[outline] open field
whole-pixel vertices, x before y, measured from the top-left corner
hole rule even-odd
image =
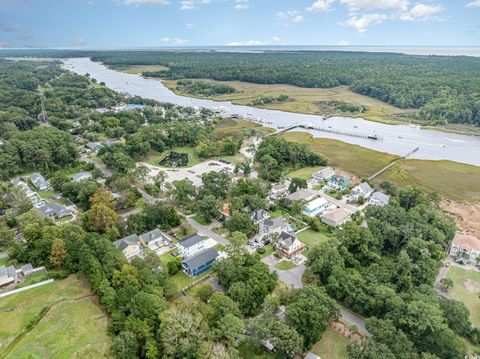
[[[326,230],[322,232],[317,232],[310,229],[306,229],[308,230],[303,231],[296,236],[299,240],[307,245],[307,249],[304,253],[304,255],[307,255],[312,249],[314,247],[322,241],[330,238],[331,234]]]
[[[480,167],[448,161],[415,160],[408,159],[399,161],[393,166],[374,180],[379,183],[386,180],[392,181],[400,186],[414,185],[428,191],[435,191],[447,198],[458,202],[475,203],[480,202]],[[287,132],[281,137],[291,141],[308,145],[311,150],[327,157],[333,167],[363,178],[368,177],[398,157],[336,140],[320,138],[316,138],[307,133],[297,132]]]
[[[318,355],[323,359],[347,359],[347,353],[346,349],[349,343],[349,340],[340,334],[329,328],[327,328],[323,335],[321,340],[312,348],[312,352]]]
[[[298,169],[288,173],[288,177],[291,178],[298,178],[307,180],[311,178],[313,173],[317,172],[323,168],[322,166],[317,166],[315,167],[307,167]]]
[[[475,326],[480,326],[480,301],[479,297],[480,291],[480,272],[471,270],[466,270],[452,265],[447,274],[447,277],[452,279],[454,283],[454,286],[448,290],[449,294],[455,299],[463,302],[470,311],[470,319]]]
[[[108,319],[96,303],[96,299],[92,294],[87,284],[75,276],[71,276],[65,279],[4,298],[0,298],[0,357],[5,358],[95,358],[106,357],[111,341],[107,333]],[[26,328],[40,315],[40,321],[30,329]]]
[[[136,65],[134,66],[116,66],[112,68],[115,69],[115,70],[131,74],[137,74],[141,75],[143,72],[152,71],[163,71],[168,70],[168,68],[164,66],[158,65]]]
[[[276,131],[272,128],[264,127],[260,124],[249,121],[236,118],[230,119],[225,119],[215,125],[213,131],[216,138],[219,139],[236,134],[237,133],[247,129],[254,129],[261,132],[267,133]]]
[[[300,113],[323,115],[328,115],[337,114],[342,116],[361,117],[369,120],[388,123],[398,123],[402,121],[401,115],[414,111],[402,109],[396,107],[373,98],[354,93],[345,86],[324,89],[322,88],[303,88],[289,85],[277,84],[273,85],[269,84],[258,84],[235,81],[226,81],[196,80],[198,81],[213,82],[226,84],[235,88],[238,92],[231,94],[220,95],[211,97],[210,98],[223,101],[228,100],[235,104],[246,105],[250,104],[256,99],[266,96],[278,97],[283,94],[289,96],[290,101],[282,103],[272,103],[256,107],[258,107]],[[356,105],[362,105],[367,107],[367,111],[362,113],[357,113],[341,112],[326,105],[327,101],[343,101],[349,104]],[[176,80],[161,80],[169,89],[183,95],[184,94],[176,90]],[[188,96],[193,97],[189,93]]]

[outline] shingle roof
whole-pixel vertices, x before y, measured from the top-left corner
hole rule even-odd
[[[306,188],[308,189],[301,189],[295,192],[288,195],[287,198],[291,200],[305,200],[309,198],[317,195],[317,191],[310,189]]]
[[[7,271],[5,266],[3,265],[1,266],[0,267],[0,277],[8,276],[7,275]]]
[[[335,171],[330,168],[331,167],[326,167],[321,170],[314,173],[313,176],[316,177],[327,179],[335,175]]]
[[[181,245],[186,248],[188,248],[201,242],[205,240],[206,239],[202,237],[197,233],[195,233],[179,241],[179,245]]]
[[[297,238],[293,235],[289,233],[282,231],[279,237],[278,241],[281,246],[287,248],[292,246],[296,239]]]
[[[25,274],[26,274],[32,271],[33,269],[33,268],[32,264],[28,263],[29,264],[26,264],[22,266],[21,267],[22,272]]]
[[[132,245],[138,245],[140,240],[138,236],[139,235],[133,234],[118,240],[114,242],[113,243],[117,249],[122,250]]]
[[[321,357],[313,353],[309,352],[305,357],[304,359],[321,359]]]
[[[388,204],[390,198],[391,197],[381,192],[377,191],[378,192],[373,193],[371,197],[373,199],[379,201],[377,202]]]
[[[351,215],[350,212],[349,212],[342,208],[339,208],[326,213],[321,217],[332,221],[336,223],[350,216]]]
[[[362,194],[367,195],[367,194],[372,192],[372,188],[371,187],[367,182],[362,182],[364,183],[361,183],[352,189],[355,191],[360,191]]]
[[[13,278],[17,278],[17,273],[15,268],[13,265],[8,267],[7,266],[6,270],[8,277]]]
[[[259,221],[269,216],[269,213],[263,209],[258,209],[254,211],[252,215],[252,219],[255,221]]]
[[[217,258],[218,256],[218,252],[213,248],[209,248],[194,256],[184,260],[183,264],[187,266],[188,268],[193,269],[197,268]]]
[[[164,236],[164,234],[157,228],[153,230],[140,235],[140,238],[146,243],[156,240],[159,238],[163,238]]]

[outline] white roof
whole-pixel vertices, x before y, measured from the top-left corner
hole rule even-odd
[[[328,204],[328,203],[323,197],[319,197],[307,203],[307,204],[304,206],[310,210],[313,210],[321,206],[324,206]]]
[[[357,192],[357,191],[362,193],[365,195],[367,195],[373,191],[371,187],[367,182],[363,182],[353,188],[352,191]]]

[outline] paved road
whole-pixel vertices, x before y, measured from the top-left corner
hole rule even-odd
[[[188,223],[202,235],[202,234],[207,236],[224,245],[229,245],[230,243],[228,240],[209,229],[208,227],[198,223],[191,216],[187,216],[186,219]]]
[[[337,206],[346,210],[351,213],[354,213],[361,209],[361,207],[356,207],[352,205],[344,203],[343,202],[332,197],[328,195],[322,191],[318,191],[318,194],[330,203],[332,203]]]
[[[101,165],[92,160],[87,156],[86,155],[82,155],[80,158],[80,160],[88,163],[92,163],[99,171],[107,177],[110,177],[114,174],[109,169],[104,166]]]
[[[155,204],[155,203],[160,201],[160,199],[152,196],[150,195],[145,191],[140,188],[137,187],[138,190],[141,194],[144,199],[151,204]]]
[[[126,218],[130,216],[131,215],[137,214],[141,212],[143,210],[139,208],[135,208],[133,209],[128,211],[120,214],[118,215],[122,218]]]
[[[366,335],[370,335],[366,328],[364,319],[349,310],[343,306],[339,304],[340,309],[340,313],[341,319],[351,325],[355,325],[360,333]]]

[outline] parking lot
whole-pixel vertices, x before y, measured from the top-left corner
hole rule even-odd
[[[224,162],[216,160],[209,160],[193,166],[192,167],[174,168],[154,166],[143,162],[138,164],[147,167],[149,170],[148,178],[151,182],[155,176],[161,171],[167,175],[165,182],[169,183],[180,180],[188,179],[196,186],[201,186],[201,176],[205,173],[213,171],[220,172],[224,171],[232,173],[235,166],[231,163]]]

